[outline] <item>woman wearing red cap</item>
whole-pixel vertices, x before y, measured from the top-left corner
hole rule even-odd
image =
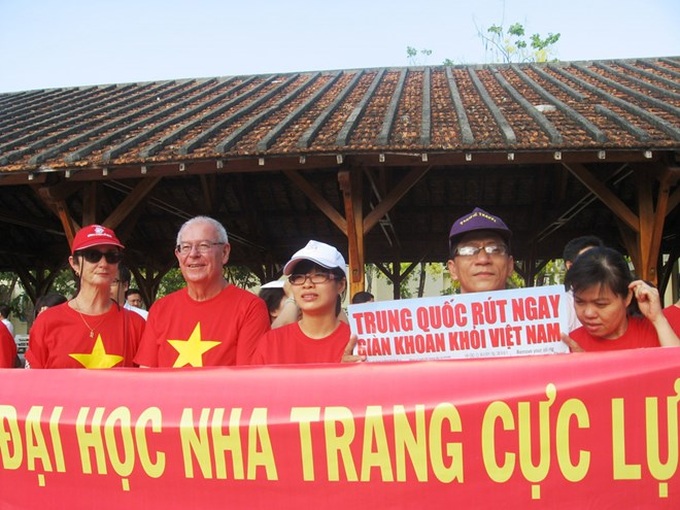
[[[130,367],[140,341],[145,323],[140,316],[121,307],[110,298],[110,288],[118,273],[118,265],[122,258],[124,247],[111,229],[100,225],[89,225],[79,230],[74,239],[69,263],[78,281],[78,291],[75,297],[66,303],[49,308],[38,316],[29,333],[29,345],[26,354],[26,368],[97,368]]]

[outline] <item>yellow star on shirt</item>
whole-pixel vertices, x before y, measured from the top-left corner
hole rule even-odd
[[[97,337],[95,344],[91,353],[73,353],[68,355],[77,361],[86,368],[91,369],[111,368],[115,366],[124,359],[123,356],[107,354],[100,333]]]
[[[166,340],[179,354],[172,368],[182,367],[188,365],[195,367],[203,367],[202,354],[217,346],[222,342],[217,341],[201,340],[201,334],[200,323],[198,321],[188,340]]]

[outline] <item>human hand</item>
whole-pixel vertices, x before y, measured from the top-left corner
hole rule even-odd
[[[352,363],[363,362],[367,359],[365,354],[360,354],[354,355],[353,352],[356,345],[358,338],[356,334],[352,334],[346,347],[343,353],[341,363]]]
[[[566,334],[562,332],[561,339],[569,348],[571,353],[580,352],[585,352],[578,343]]]
[[[633,293],[635,297],[641,313],[646,317],[653,322],[662,315],[662,310],[659,293],[657,289],[643,280],[635,280],[629,284],[629,288]]]

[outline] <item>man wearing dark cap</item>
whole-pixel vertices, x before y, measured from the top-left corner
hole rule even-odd
[[[461,293],[502,290],[506,288],[506,281],[513,271],[514,263],[513,258],[510,253],[510,239],[513,234],[501,219],[479,208],[475,208],[472,212],[457,219],[453,224],[450,231],[449,242],[450,258],[446,264],[452,279],[460,283]]]

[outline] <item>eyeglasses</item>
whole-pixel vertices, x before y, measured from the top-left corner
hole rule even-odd
[[[189,255],[195,247],[199,253],[203,254],[207,253],[211,250],[213,246],[227,244],[223,242],[215,242],[203,241],[196,244],[188,243],[181,243],[176,246],[176,251],[183,255]]]
[[[482,246],[460,246],[456,248],[455,253],[456,255],[466,257],[472,257],[476,256],[479,252],[483,250],[487,255],[493,256],[497,256],[506,255],[508,252],[508,246],[501,244],[498,245],[492,244],[488,245]]]
[[[303,285],[308,278],[312,284],[321,284],[327,282],[327,281],[336,279],[335,275],[328,273],[314,273],[312,274],[294,274],[290,275],[288,279],[291,284],[298,286]]]
[[[112,251],[102,252],[98,250],[90,249],[87,249],[76,252],[76,255],[80,254],[87,262],[92,263],[97,263],[104,257],[107,263],[112,264],[116,264],[120,262],[123,257],[123,253],[120,251]]]

